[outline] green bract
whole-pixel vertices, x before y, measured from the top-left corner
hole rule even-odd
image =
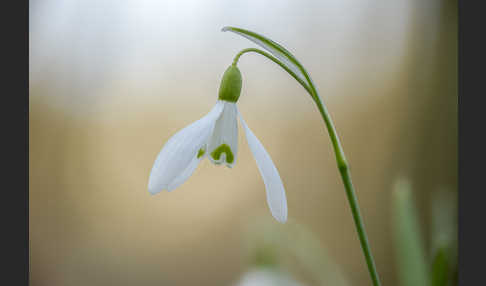
[[[241,74],[239,70],[236,65],[230,65],[224,73],[222,79],[219,91],[219,99],[222,100],[234,103],[236,103],[240,95],[242,84],[242,79]]]

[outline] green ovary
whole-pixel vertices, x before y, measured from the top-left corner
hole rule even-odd
[[[223,144],[221,145],[213,151],[211,153],[212,158],[215,160],[219,160],[220,158],[222,153],[225,153],[226,155],[226,162],[230,164],[234,161],[234,156],[232,152],[230,147],[227,144]]]

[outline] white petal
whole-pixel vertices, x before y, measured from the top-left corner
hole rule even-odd
[[[167,190],[171,191],[175,189],[184,183],[192,174],[196,169],[199,163],[204,157],[204,156],[199,157],[201,158],[197,158],[197,154],[196,156],[194,156],[191,162],[184,171],[180,174],[168,185]]]
[[[224,105],[223,112],[216,122],[213,133],[208,142],[208,155],[211,161],[215,164],[225,163],[227,167],[232,167],[236,161],[238,145],[238,131],[237,116],[238,112],[236,104],[225,101],[221,101]],[[221,148],[214,154],[213,152],[218,149]],[[224,152],[225,148],[227,152]]]
[[[173,189],[174,186],[178,186],[184,182],[190,176],[197,166],[198,160],[194,164],[194,159],[197,155],[200,148],[204,147],[208,139],[214,128],[215,121],[220,115],[223,109],[223,105],[219,101],[209,113],[202,118],[186,127],[178,132],[168,140],[158,155],[155,161],[151,171],[148,188],[150,193],[154,194],[166,189]]]
[[[252,152],[265,185],[267,201],[269,207],[272,214],[276,220],[282,223],[286,222],[287,218],[287,204],[285,192],[282,181],[276,168],[268,153],[260,142],[246,124],[241,115],[238,115],[244,128],[249,146]]]

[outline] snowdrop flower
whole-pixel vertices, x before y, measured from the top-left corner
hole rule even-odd
[[[245,273],[235,285],[236,286],[305,286],[294,279],[287,274],[272,268],[255,268]]]
[[[237,116],[245,131],[247,141],[256,162],[266,188],[266,196],[268,205],[272,214],[277,221],[284,223],[287,219],[287,205],[284,187],[278,172],[267,151],[246,124],[238,110],[236,103],[240,95],[242,82],[240,70],[233,63],[223,75],[219,91],[219,97],[216,104],[208,114],[178,132],[169,139],[158,155],[152,168],[149,180],[148,189],[152,195],[164,190],[172,191],[188,180],[197,167],[200,161],[207,156],[211,162],[217,165],[224,164],[228,167],[232,167],[236,162],[238,146],[238,131]]]

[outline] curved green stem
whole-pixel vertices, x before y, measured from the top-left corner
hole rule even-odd
[[[253,52],[261,54],[276,63],[285,70],[305,88],[315,102],[327,128],[333,148],[335,153],[338,169],[341,175],[346,192],[346,195],[349,203],[360,242],[365,258],[368,269],[374,286],[381,286],[380,281],[372,253],[369,244],[358,202],[352,182],[348,165],[338,136],[330,115],[322,101],[312,81],[306,72],[303,73],[308,82],[308,84],[301,79],[291,70],[287,66],[271,55],[258,49],[252,48],[241,50],[234,58],[233,65],[236,65],[239,59],[244,53]],[[303,71],[304,69],[299,63],[299,66]]]
[[[320,102],[316,102],[321,115],[324,120],[327,127],[336,156],[336,159],[339,171],[341,175],[346,192],[347,197],[351,210],[360,242],[371,278],[374,286],[379,286],[380,282],[375,263],[373,258],[364,226],[353,184],[352,183],[351,176],[347,162],[337,134],[331,119],[325,107]]]
[[[312,97],[312,92],[309,86],[303,81],[290,69],[278,60],[278,59],[266,52],[255,48],[248,48],[240,51],[235,57],[232,64],[236,65],[240,57],[244,54],[250,52],[254,52],[262,55],[266,57],[277,64],[285,70],[295,79],[305,88],[307,92],[309,92]]]

